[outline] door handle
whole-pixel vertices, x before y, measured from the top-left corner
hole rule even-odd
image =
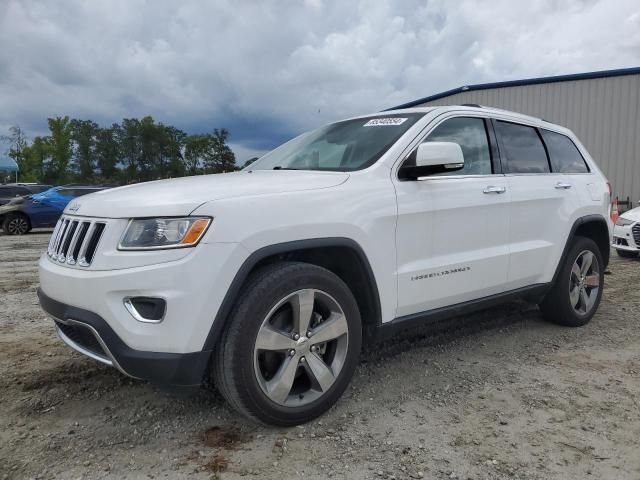
[[[506,192],[506,187],[500,186],[488,186],[484,188],[483,193],[485,194],[489,194],[493,193],[497,194],[501,194]]]
[[[564,182],[557,182],[555,186],[556,189],[569,189],[573,186],[571,184]]]

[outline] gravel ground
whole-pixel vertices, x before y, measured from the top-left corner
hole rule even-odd
[[[526,478],[533,479],[640,479],[640,333],[638,328],[640,261],[622,260],[613,255],[601,308],[590,325],[575,330],[543,323],[536,306],[516,302],[368,349],[350,387],[338,405],[317,421],[297,428],[279,429],[256,426],[230,411],[219,396],[201,391],[171,392],[126,377],[70,350],[56,337],[52,324],[40,310],[36,297],[38,257],[48,241],[48,232],[0,239],[0,478],[77,478],[142,479],[155,478],[232,479],[243,477],[267,479],[302,478],[396,479],[419,478],[500,479]]]

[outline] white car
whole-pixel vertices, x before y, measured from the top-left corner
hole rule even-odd
[[[613,234],[613,241],[612,246],[617,252],[619,256],[627,258],[635,258],[639,256],[640,250],[640,207],[624,212],[618,219],[614,227]]]
[[[176,385],[215,384],[230,404],[242,414],[262,422],[281,425],[301,424],[323,413],[339,399],[354,373],[363,341],[374,341],[403,330],[520,297],[538,302],[545,318],[567,326],[584,325],[592,318],[600,301],[611,241],[609,213],[611,188],[587,151],[568,129],[534,118],[492,108],[457,106],[388,111],[333,123],[291,140],[239,172],[152,182],[99,192],[74,201],[66,209],[40,262],[40,303],[53,320],[60,336],[69,346],[132,377]]]

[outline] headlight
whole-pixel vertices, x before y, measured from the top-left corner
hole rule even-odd
[[[618,226],[627,226],[632,224],[635,223],[633,220],[630,220],[625,218],[619,217],[615,224]]]
[[[166,218],[134,219],[130,221],[118,247],[119,250],[138,250],[179,248],[195,246],[203,236],[211,222],[211,218],[193,217],[185,217],[183,218]]]

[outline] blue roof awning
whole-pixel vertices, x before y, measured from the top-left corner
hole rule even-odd
[[[18,171],[18,166],[14,160],[8,157],[0,156],[0,171],[6,171],[13,172]]]

